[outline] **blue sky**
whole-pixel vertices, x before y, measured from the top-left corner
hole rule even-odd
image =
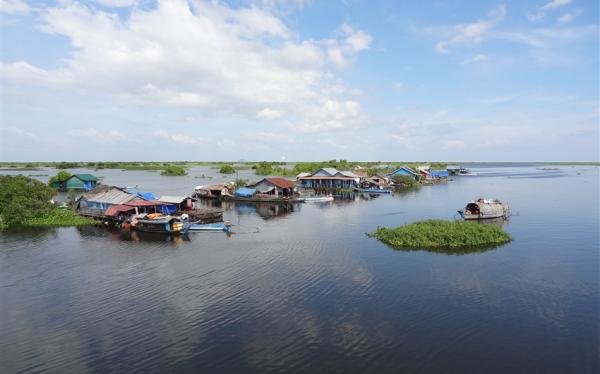
[[[556,161],[599,161],[599,120],[598,1],[573,0],[503,1],[433,1],[429,2],[277,0],[219,2],[196,0],[151,1],[147,0],[41,1],[0,0],[2,38],[0,158],[4,161],[69,160],[318,160],[338,158],[355,160]]]

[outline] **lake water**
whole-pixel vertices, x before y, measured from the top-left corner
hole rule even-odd
[[[0,368],[2,373],[23,372],[301,372],[504,373],[508,372],[591,373],[599,372],[599,168],[558,166],[558,171],[537,170],[536,166],[476,167],[477,176],[457,177],[451,182],[394,195],[356,196],[330,203],[302,204],[288,209],[227,204],[222,207],[236,234],[191,233],[189,239],[123,234],[95,226],[0,233]],[[394,226],[429,218],[452,219],[465,202],[480,197],[498,198],[511,204],[513,214],[504,226],[515,241],[495,249],[458,255],[420,250],[395,250],[365,235],[379,226]],[[196,185],[226,180],[209,168],[194,168],[188,177],[162,177],[156,172],[104,170],[92,173],[104,176],[103,183],[134,186],[160,194],[189,194]]]

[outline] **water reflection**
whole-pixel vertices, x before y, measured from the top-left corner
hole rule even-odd
[[[96,226],[83,226],[76,229],[83,238],[104,238],[113,241],[144,242],[161,242],[177,244],[191,241],[191,234],[185,235],[172,235],[167,233],[147,232],[142,232],[134,230],[122,230],[114,227]]]
[[[455,372],[597,372],[598,249],[598,171],[556,179],[457,178],[453,183],[375,197],[349,194],[333,202],[272,209],[214,201],[205,203],[225,209],[227,219],[249,229],[260,226],[260,232],[252,235],[190,234],[188,240],[92,227],[0,232],[0,368],[2,372],[322,372],[334,373],[391,372],[433,373]],[[450,219],[466,201],[484,195],[510,201],[522,213],[501,225],[517,239],[500,249],[480,248],[463,253],[420,250],[390,250],[378,241],[364,236],[378,225],[390,227],[431,218]],[[104,171],[108,183],[131,185],[138,182],[142,188],[166,194],[180,187],[182,194],[199,182],[192,176],[174,180],[156,173]],[[578,199],[555,199],[568,193]]]

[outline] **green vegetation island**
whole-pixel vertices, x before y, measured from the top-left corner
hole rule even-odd
[[[186,169],[183,167],[175,165],[168,165],[161,173],[161,175],[168,176],[184,176],[188,174]]]
[[[37,180],[19,175],[17,176],[0,176],[0,231],[13,227],[23,226],[28,227],[48,227],[94,225],[100,224],[100,222],[79,216],[69,208],[60,208],[52,203],[52,199],[56,194],[56,190],[49,186]]]
[[[511,236],[500,228],[492,224],[482,224],[474,222],[435,220],[427,220],[392,228],[378,227],[375,232],[366,234],[370,237],[374,237],[386,244],[395,248],[430,249],[458,250],[472,248],[491,246],[495,246],[507,243],[512,240]]]

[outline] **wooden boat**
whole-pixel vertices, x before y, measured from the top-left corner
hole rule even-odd
[[[187,232],[187,228],[184,226],[184,222],[181,218],[168,215],[157,215],[152,214],[139,218],[134,217],[132,220],[131,225],[134,229],[144,232],[156,232],[163,233],[178,234]]]
[[[334,200],[334,197],[330,195],[328,196],[312,196],[303,198],[304,200],[304,202],[329,202]]]
[[[391,193],[392,191],[388,189],[384,189],[368,188],[355,188],[353,189],[355,192],[364,193],[383,193],[383,194],[387,193]]]
[[[207,224],[197,223],[191,223],[189,226],[189,230],[192,231],[198,231],[229,232],[229,226],[226,222],[223,222],[219,223],[211,223]]]
[[[470,202],[465,206],[464,210],[459,210],[458,212],[464,220],[469,220],[491,219],[498,218],[504,218],[508,215],[509,208],[498,200],[485,199],[481,198]]]

